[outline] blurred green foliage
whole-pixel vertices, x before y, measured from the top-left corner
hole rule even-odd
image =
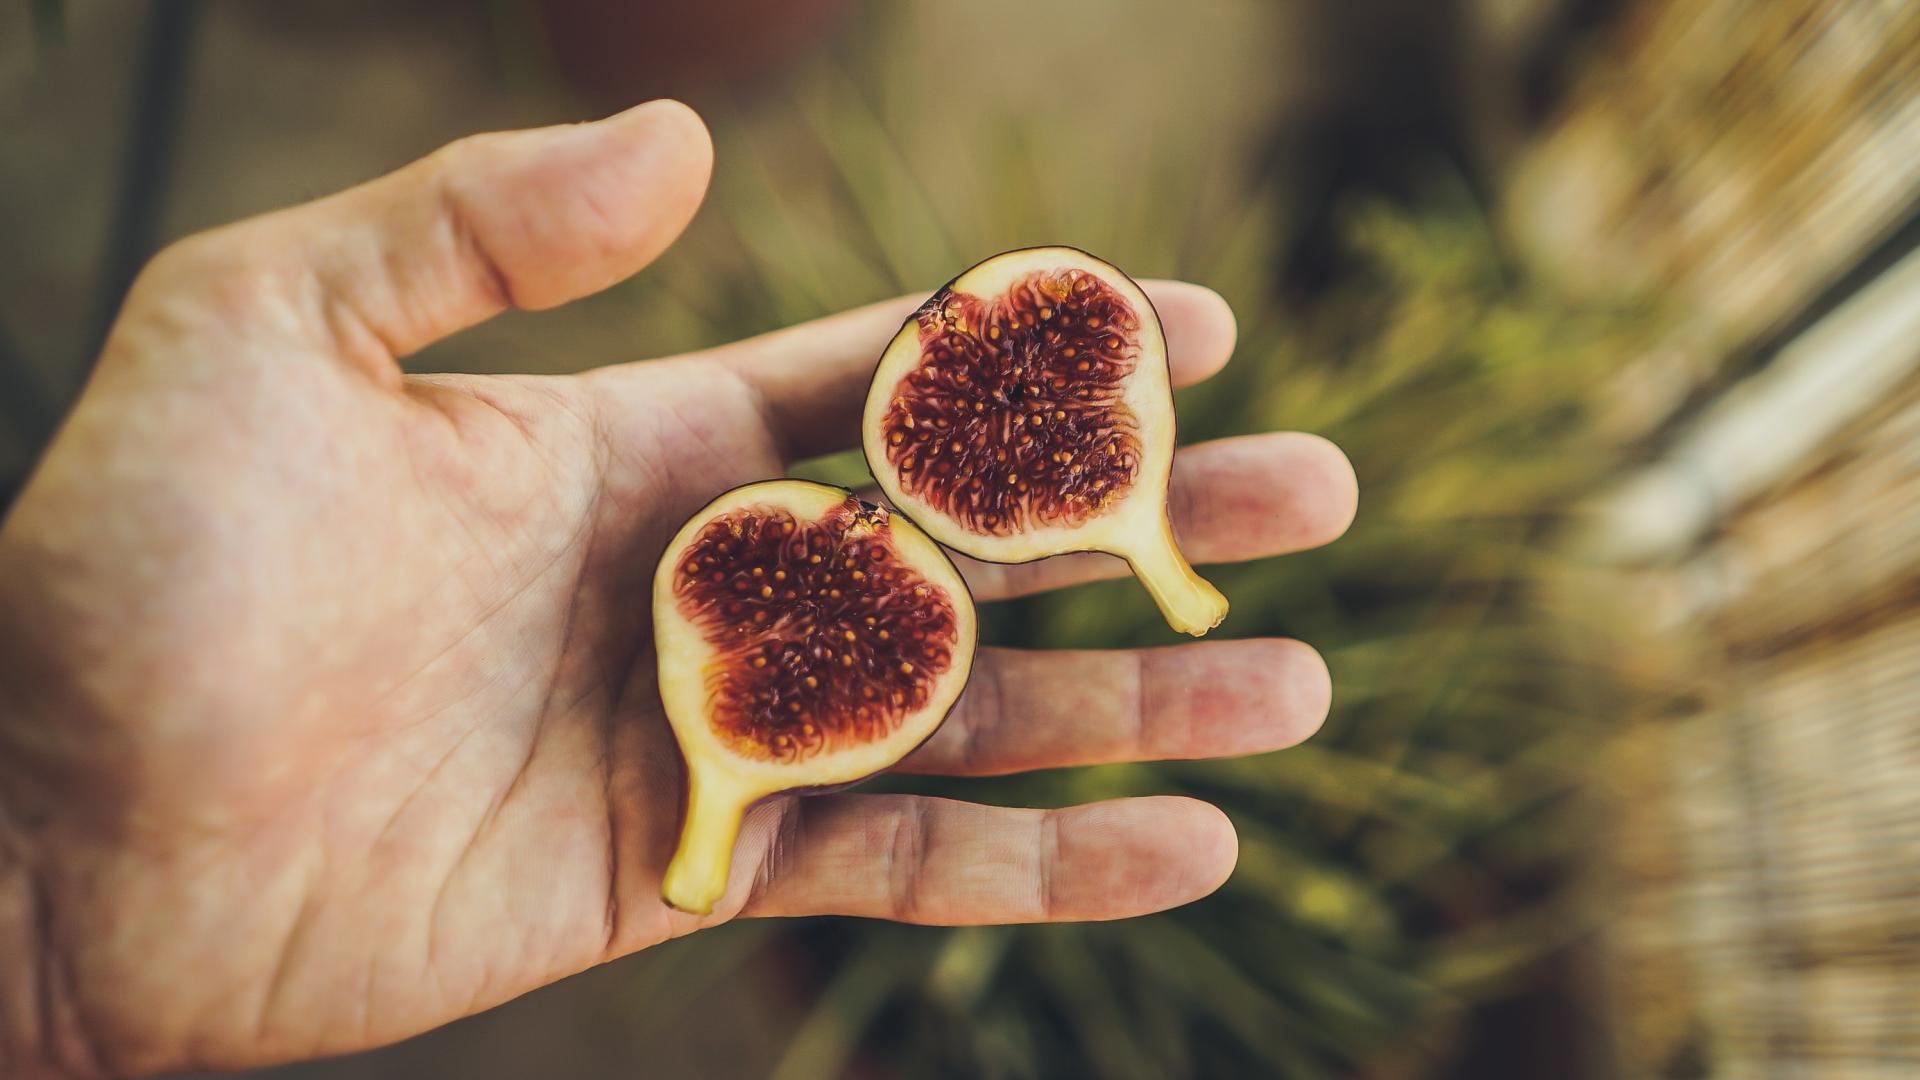
[[[722,170],[699,243],[646,276],[650,326],[680,326],[691,340],[721,340],[937,283],[998,248],[1074,242],[1144,276],[1181,276],[1221,290],[1241,318],[1240,349],[1226,373],[1179,396],[1184,440],[1286,428],[1321,432],[1347,449],[1362,479],[1362,509],[1350,536],[1321,551],[1211,571],[1235,606],[1220,634],[1298,636],[1324,651],[1336,679],[1335,711],[1321,734],[1303,747],[1236,761],[1113,766],[983,781],[886,780],[887,786],[1011,804],[1050,805],[1135,794],[1186,792],[1224,807],[1242,836],[1239,871],[1215,898],[1157,917],[1105,925],[938,930],[863,923],[734,926],[662,949],[633,990],[654,1024],[672,1022],[657,1006],[772,951],[822,974],[811,1013],[794,1034],[778,1077],[836,1076],[863,1059],[915,1076],[1421,1075],[1442,1052],[1448,1023],[1465,1004],[1587,928],[1567,883],[1584,835],[1576,784],[1607,707],[1609,683],[1541,608],[1536,583],[1554,571],[1552,527],[1613,460],[1583,422],[1597,385],[1631,350],[1646,321],[1633,312],[1576,310],[1512,272],[1471,201],[1441,186],[1423,211],[1350,206],[1340,226],[1362,269],[1296,316],[1279,303],[1271,272],[1284,231],[1271,190],[1221,174],[1204,126],[1167,130],[1121,182],[1089,183],[1014,111],[988,118],[998,136],[968,150],[971,199],[938,197],[940,159],[917,159],[897,127],[921,125],[909,87],[864,87],[843,63],[826,63],[800,81],[781,114],[805,116],[804,131],[758,125],[749,114],[715,116]],[[1089,648],[1174,641],[1138,585],[1124,580],[989,608],[988,642]],[[801,473],[848,484],[867,482],[853,453],[806,464]]]

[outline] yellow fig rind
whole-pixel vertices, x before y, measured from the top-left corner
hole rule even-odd
[[[798,480],[775,480],[746,485],[724,493],[690,518],[664,552],[654,582],[655,639],[661,699],[687,768],[687,804],[680,840],[662,883],[662,898],[677,910],[708,914],[725,894],[741,817],[752,804],[780,792],[840,787],[883,771],[925,741],[946,717],[968,680],[977,643],[977,625],[972,598],[959,572],[939,545],[904,517],[890,513],[887,522],[895,555],[930,583],[945,589],[954,612],[956,636],[948,668],[930,686],[926,705],[906,715],[885,737],[830,749],[794,762],[748,757],[734,751],[709,722],[709,677],[718,655],[699,628],[681,612],[673,589],[674,567],[708,522],[735,509],[757,507],[786,510],[802,521],[818,520],[856,497],[848,489]]]

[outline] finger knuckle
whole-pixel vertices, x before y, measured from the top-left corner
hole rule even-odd
[[[189,236],[170,243],[151,258],[134,279],[123,305],[123,320],[154,316],[168,322],[194,323],[196,313],[219,321],[258,312],[284,284],[284,276],[270,242],[249,222]]]
[[[929,821],[922,804],[916,801],[905,804],[893,822],[893,827],[887,841],[887,878],[891,918],[903,921],[915,921],[922,908],[920,887],[925,868],[927,849]]]

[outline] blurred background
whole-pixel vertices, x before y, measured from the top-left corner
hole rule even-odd
[[[995,250],[1043,242],[1081,245],[1142,276],[1185,276],[1226,294],[1242,322],[1236,363],[1179,403],[1188,439],[1290,427],[1328,434],[1352,454],[1365,494],[1353,534],[1324,551],[1220,570],[1238,635],[1298,635],[1326,652],[1338,687],[1332,718],[1308,746],[1235,762],[1100,768],[989,781],[888,783],[1028,806],[1170,790],[1219,802],[1243,837],[1240,869],[1219,895],[1176,912],[1113,925],[942,930],[839,920],[739,923],[618,962],[402,1046],[268,1073],[281,1078],[690,1076],[694,1077],[1884,1078],[1920,1076],[1920,11],[1909,0],[818,0],[154,3],[15,0],[0,7],[0,500],[15,489],[79,385],[127,282],[156,247],[180,235],[366,180],[471,131],[588,118],[658,94],[693,102],[717,136],[716,184],[688,237],[636,280],[559,312],[505,317],[414,359],[418,369],[557,372],[712,344],[939,282]],[[1170,641],[1142,591],[1123,582],[992,609],[989,641],[1094,646]],[[845,482],[864,475],[858,459],[832,458],[798,471]]]

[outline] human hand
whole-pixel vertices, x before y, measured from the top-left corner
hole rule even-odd
[[[654,561],[683,518],[724,488],[781,473],[786,460],[852,445],[870,365],[918,298],[904,298],[703,353],[601,368],[576,377],[403,376],[395,360],[506,308],[550,308],[628,277],[673,241],[701,201],[712,159],[704,127],[685,107],[662,101],[596,124],[479,136],[349,192],[185,240],[157,257],[130,294],[91,383],[0,530],[0,1074],[33,1076],[244,1066],[353,1050],[413,1035],[601,962],[733,917],[835,913],[941,924],[1107,919],[1159,910],[1207,894],[1233,867],[1235,834],[1219,811],[1191,799],[1147,797],[1042,812],[898,795],[844,793],[763,803],[743,827],[727,896],[704,918],[669,910],[658,897],[682,799],[679,763],[655,690],[648,608]],[[963,704],[902,770],[971,776],[1097,762],[1244,754],[1293,744],[1320,723],[1331,691],[1317,655],[1293,641],[1222,641],[1135,652],[982,651]],[[1179,455],[1171,502],[1184,549],[1198,560],[1242,560],[1326,542],[1354,513],[1353,474],[1336,449],[1308,435],[1272,435],[1201,444]],[[1177,383],[1205,378],[1228,359],[1234,321],[1216,295],[1188,284],[1147,284],[1165,321]],[[1013,568],[957,560],[983,602],[1120,573],[1117,559],[1070,556]]]

